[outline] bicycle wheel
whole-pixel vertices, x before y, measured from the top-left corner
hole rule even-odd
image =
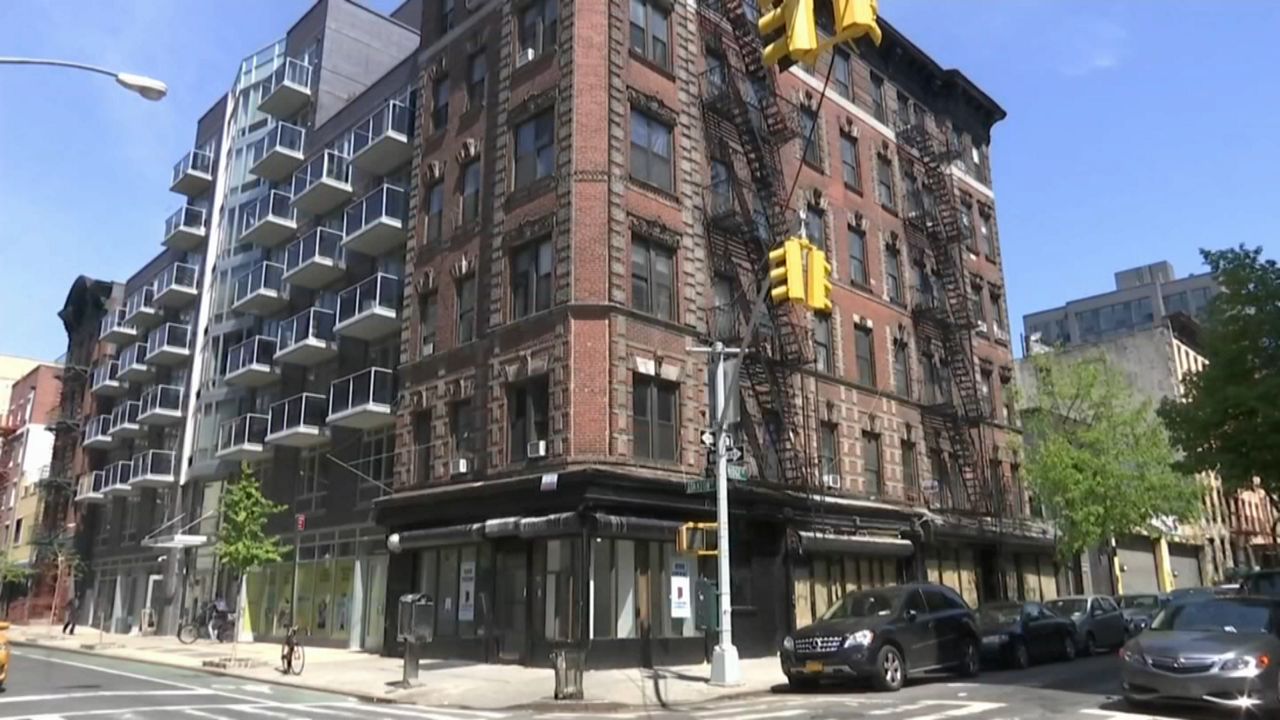
[[[289,669],[292,674],[296,676],[302,673],[305,663],[305,656],[302,644],[295,643],[289,665]]]
[[[199,637],[199,630],[197,626],[193,624],[180,625],[177,635],[180,642],[187,645],[194,643]]]
[[[287,641],[282,645],[281,652],[281,661],[280,672],[283,674],[290,674],[291,670],[291,650],[288,642]]]

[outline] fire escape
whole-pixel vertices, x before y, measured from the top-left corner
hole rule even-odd
[[[75,459],[80,440],[81,412],[88,383],[88,367],[75,364],[69,357],[61,373],[61,389],[57,416],[48,429],[54,433],[53,451],[48,476],[41,478],[38,488],[41,495],[37,548],[37,562],[51,559],[72,542],[71,530],[68,526],[72,519],[72,504],[77,484]]]
[[[797,117],[777,95],[773,73],[762,63],[762,48],[755,19],[740,0],[704,0],[698,4],[701,34],[713,54],[701,79],[702,115],[712,163],[712,179],[705,196],[705,225],[713,267],[720,276],[730,279],[732,300],[723,299],[713,311],[709,325],[712,340],[738,341],[751,348],[742,358],[743,412],[755,414],[764,437],[752,432],[744,433],[752,456],[760,460],[759,471],[762,479],[796,487],[811,485],[817,480],[807,447],[812,413],[807,412],[797,370],[814,361],[811,329],[806,315],[792,307],[766,303],[768,315],[759,322],[753,337],[744,337],[759,290],[767,280],[767,254],[776,244],[796,230],[794,215],[787,208],[788,187],[781,161],[781,148],[797,136]]]
[[[925,281],[914,288],[913,319],[920,342],[935,342],[940,349],[951,381],[923,407],[922,420],[926,442],[932,451],[942,450],[942,438],[946,438],[961,487],[940,489],[944,506],[988,514],[993,507],[986,471],[984,432],[986,412],[979,390],[972,342],[973,316],[970,307],[968,281],[961,257],[965,234],[949,168],[955,154],[944,139],[935,138],[921,121],[901,126],[897,133],[899,159],[904,170],[913,169],[921,185],[907,187],[908,203],[905,226],[908,243],[927,251],[936,271],[931,278],[927,271],[921,273]]]

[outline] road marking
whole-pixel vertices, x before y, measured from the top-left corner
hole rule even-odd
[[[256,684],[233,685],[235,684],[215,684],[210,687],[216,690],[224,690],[252,692],[267,694],[272,694],[272,689],[269,685]]]
[[[286,705],[269,701],[258,700],[252,703],[236,704],[208,704],[177,706],[145,706],[141,707],[74,711],[65,711],[58,714],[42,714],[7,717],[3,720],[65,720],[72,717],[91,716],[109,716],[125,718],[148,712],[162,711],[166,713],[205,710],[239,711],[252,713],[265,707],[280,708],[296,711],[311,709],[328,712],[315,705],[333,706],[338,705],[351,707],[354,703],[302,703]],[[343,715],[351,719],[352,715]],[[458,720],[456,717],[448,720]]]
[[[928,715],[914,717],[910,720],[943,720],[947,718],[959,717],[1004,707],[1005,703],[983,702],[927,701],[934,705],[953,705],[958,707]]]
[[[181,712],[188,715],[192,715],[197,717],[208,718],[215,720],[233,720],[227,716],[210,713],[194,709],[185,709]]]
[[[1159,716],[1141,713],[1131,713],[1119,711],[1113,711],[1094,708],[1088,708],[1081,711],[1082,713],[1105,717],[1109,720],[1177,720],[1166,716]]]
[[[246,706],[239,706],[238,709],[249,714],[265,716],[265,717],[280,718],[286,720],[307,720],[306,718],[299,716],[257,708]]]
[[[0,704],[31,702],[59,699],[144,696],[171,696],[204,695],[215,694],[210,690],[158,690],[146,691],[140,690],[138,691],[103,691],[20,696],[12,697],[0,697]]]
[[[803,714],[810,711],[802,709],[783,710],[772,712],[759,713],[736,716],[736,720],[763,720],[767,718],[774,718],[791,717],[797,715]]]

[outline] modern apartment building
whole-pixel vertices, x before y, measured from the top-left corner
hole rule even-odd
[[[549,648],[566,643],[586,648],[592,665],[700,661],[706,647],[687,605],[671,599],[714,572],[713,560],[680,553],[675,542],[681,523],[714,519],[712,497],[696,487],[709,468],[701,436],[710,426],[707,358],[691,349],[742,331],[743,297],[754,297],[761,268],[743,248],[743,237],[800,228],[834,260],[834,310],[788,330],[806,365],[771,377],[744,370],[736,438],[747,456],[731,494],[734,639],[744,656],[774,653],[785,632],[818,616],[847,591],[919,577],[948,582],[972,602],[1002,596],[1053,597],[1058,588],[1049,527],[1033,518],[1018,474],[1011,386],[1014,373],[988,147],[992,128],[1006,113],[959,71],[942,67],[886,22],[882,45],[849,44],[773,80],[760,70],[752,13],[739,2],[636,0],[623,4],[533,0],[430,4],[422,28],[422,110],[411,180],[414,224],[406,258],[395,493],[374,503],[392,549],[386,596],[419,590],[435,598],[435,655],[542,664]],[[779,160],[782,178],[799,178],[783,224],[743,199],[761,190],[750,171],[785,139]],[[972,394],[972,415],[949,410],[964,391]],[[927,219],[946,207],[947,229]]]
[[[38,485],[49,478],[54,436],[51,431],[51,421],[57,409],[61,379],[61,367],[53,364],[38,364],[12,385],[8,405],[0,425],[0,547],[9,561],[30,565],[33,558],[32,542],[38,535],[37,522],[41,496]]]
[[[1183,313],[1201,320],[1209,299],[1221,289],[1210,272],[1177,278],[1172,265],[1167,260],[1114,273],[1115,289],[1106,293],[1069,301],[1063,306],[1027,314],[1023,317],[1025,351],[1029,353],[1034,346],[1069,346],[1093,342],[1110,337],[1159,326],[1163,318],[1174,313]]]

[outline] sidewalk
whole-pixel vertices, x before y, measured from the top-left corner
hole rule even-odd
[[[280,646],[274,643],[240,643],[236,651],[239,659],[259,661],[259,666],[226,670],[205,668],[203,662],[228,658],[232,647],[202,640],[192,645],[182,645],[173,637],[100,635],[95,628],[81,626],[74,637],[60,636],[57,627],[14,625],[9,632],[10,643],[33,645],[216,673],[260,682],[294,686],[355,696],[371,701],[471,708],[479,710],[563,706],[567,711],[599,706],[682,706],[749,694],[769,692],[771,687],[785,682],[775,657],[742,660],[743,685],[728,689],[707,685],[710,665],[670,667],[652,671],[633,669],[587,671],[583,680],[585,700],[560,703],[554,700],[554,676],[550,669],[441,660],[422,660],[418,686],[407,690],[397,687],[403,673],[401,660],[342,649],[307,647],[305,670],[301,676],[285,676],[278,673]]]

